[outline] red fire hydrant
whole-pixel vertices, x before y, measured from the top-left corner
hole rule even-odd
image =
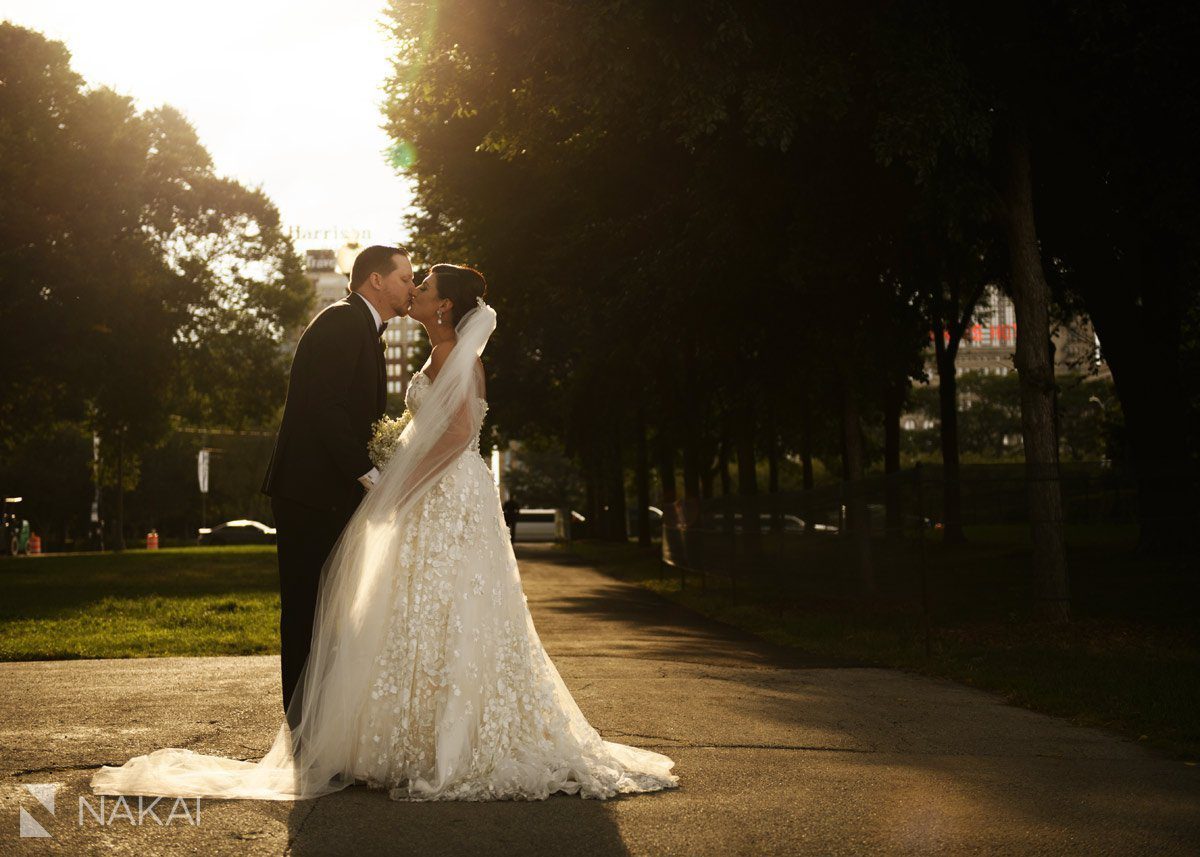
[[[36,555],[41,554],[41,538],[35,533],[31,533],[28,541],[27,552],[30,555]]]
[[[159,550],[159,537],[156,530],[151,530],[146,537],[146,550]]]

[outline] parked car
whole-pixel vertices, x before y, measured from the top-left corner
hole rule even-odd
[[[523,508],[519,512],[515,530],[516,541],[554,541],[565,537],[564,525],[561,510],[546,508]]]
[[[661,530],[663,519],[663,513],[661,509],[655,506],[651,505],[647,507],[649,514],[649,520],[650,528],[652,533],[657,533]],[[632,535],[637,533],[637,511],[636,507],[630,507],[627,512],[627,520],[628,532]]]
[[[586,516],[576,510],[570,510],[569,517],[566,522],[567,526],[564,532],[564,538],[577,539],[584,539],[588,538],[590,525]]]
[[[870,525],[870,534],[875,537],[884,537],[887,532],[887,507],[883,504],[874,503],[865,505]],[[942,524],[930,518],[909,513],[903,513],[901,517],[901,526],[903,530],[909,532],[921,529],[942,529]],[[842,525],[846,527],[847,523],[848,508],[844,504],[840,510],[839,516]]]
[[[204,546],[262,544],[275,544],[277,536],[276,529],[257,521],[242,519],[225,522],[212,528],[199,528],[198,544]]]
[[[806,526],[804,521],[795,515],[787,514],[781,514],[779,517],[781,529],[784,533],[803,533]],[[725,521],[721,513],[714,513],[706,519],[704,524],[706,528],[717,530],[723,529]],[[760,522],[760,531],[769,531],[772,523],[772,514],[762,512],[759,516]],[[743,518],[741,513],[733,513],[733,531],[738,532],[743,532]],[[813,529],[819,531],[837,530],[824,525],[820,524],[814,524]]]

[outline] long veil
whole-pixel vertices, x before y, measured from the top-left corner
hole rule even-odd
[[[199,754],[186,749],[168,748],[133,758],[120,767],[102,766],[91,778],[93,794],[293,800],[317,797],[352,785],[357,719],[363,700],[369,695],[372,670],[388,629],[388,597],[393,575],[407,573],[397,559],[405,531],[419,524],[413,513],[416,504],[479,434],[483,415],[477,400],[484,397],[484,377],[479,359],[496,325],[496,312],[481,299],[456,325],[457,342],[403,434],[377,485],[365,496],[333,548],[323,568],[310,652],[284,720],[267,755],[256,762]]]

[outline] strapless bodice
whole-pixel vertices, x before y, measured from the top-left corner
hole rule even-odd
[[[422,371],[417,371],[413,376],[406,391],[405,400],[406,406],[415,416],[418,412],[422,402],[430,387],[432,380]],[[486,399],[477,396],[476,401],[479,422],[481,426],[487,412],[488,406]],[[472,441],[468,449],[477,453],[479,452],[479,439],[477,435]]]

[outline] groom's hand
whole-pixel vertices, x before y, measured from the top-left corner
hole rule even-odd
[[[372,467],[372,469],[358,478],[358,480],[368,492],[375,486],[380,476],[380,472],[377,467]]]

